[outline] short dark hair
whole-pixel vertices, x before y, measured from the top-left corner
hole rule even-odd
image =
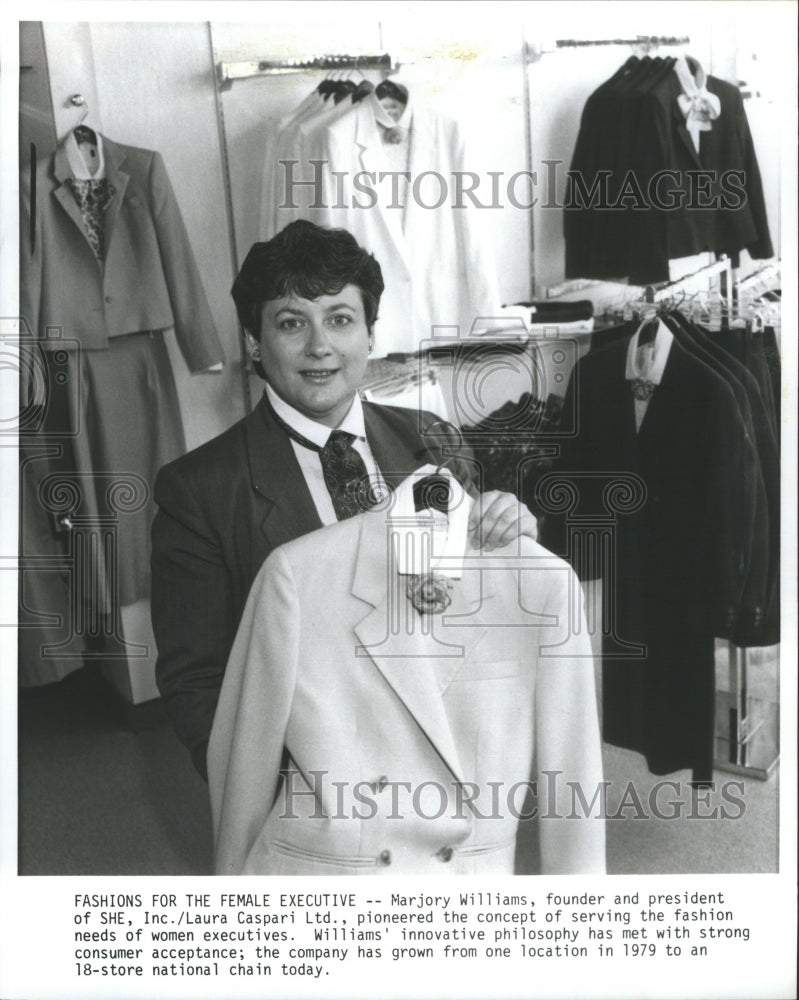
[[[380,265],[372,255],[362,248],[348,231],[338,228],[324,228],[304,219],[289,224],[271,240],[254,244],[249,251],[233,284],[231,291],[242,326],[253,336],[260,340],[262,306],[266,302],[291,295],[313,300],[323,295],[336,295],[349,283],[361,290],[367,327],[370,332],[377,318],[378,305],[384,286]]]

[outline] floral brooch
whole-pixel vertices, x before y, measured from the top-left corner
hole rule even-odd
[[[406,594],[413,605],[420,615],[441,613],[447,609],[451,603],[453,586],[451,579],[437,572],[410,576],[406,586]]]

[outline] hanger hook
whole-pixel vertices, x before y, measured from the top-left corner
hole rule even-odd
[[[79,126],[87,118],[89,111],[89,107],[83,95],[79,94],[72,94],[65,104],[65,107],[76,107],[82,109],[82,114],[75,127]]]

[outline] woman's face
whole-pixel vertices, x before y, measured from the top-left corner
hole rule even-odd
[[[336,427],[344,418],[365,375],[369,345],[369,332],[366,324],[361,290],[351,283],[335,295],[325,295],[313,300],[289,296],[267,302],[262,306],[260,348],[261,360],[269,384],[283,400],[311,419],[330,427]]]

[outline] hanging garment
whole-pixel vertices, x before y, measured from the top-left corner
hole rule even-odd
[[[536,782],[539,794],[554,779],[546,818],[539,823],[543,873],[604,872],[604,832],[602,820],[574,818],[567,782],[578,782],[590,801],[602,778],[591,653],[575,594],[580,588],[567,566],[530,540],[489,554],[469,549],[446,614],[419,616],[388,557],[386,513],[371,512],[320,530],[281,547],[270,556],[253,585],[228,665],[209,746],[208,767],[217,874],[300,875],[512,874],[518,821],[506,796],[515,783]],[[518,552],[528,567],[520,573],[513,563]],[[494,782],[499,805],[492,811],[490,782]],[[458,804],[471,789],[475,808]]]
[[[666,73],[629,62],[586,101],[568,179],[564,220],[567,278],[629,279],[631,283],[642,285],[669,280],[669,260],[709,251],[734,257],[745,248],[753,258],[773,257],[758,164],[739,89],[717,77],[708,76],[701,91],[719,112],[698,131],[690,109],[686,114],[682,78],[701,79],[701,69],[692,61],[672,65]],[[596,182],[601,190],[603,176],[607,178],[607,200],[591,202],[590,191]]]
[[[68,181],[73,178],[64,143],[38,168],[36,206],[31,206],[28,179],[23,177],[23,234],[28,232],[31,209],[35,208],[36,239],[32,254],[23,238],[21,258],[21,313],[35,337],[45,341],[48,328],[61,329],[63,337],[78,340],[83,350],[105,349],[112,338],[128,334],[174,328],[180,348],[192,372],[202,371],[225,359],[181,215],[159,153],[118,144],[100,135],[104,150],[105,176],[115,191],[104,215],[105,265],[99,266],[87,234],[81,212]],[[46,349],[57,350],[57,343],[45,343]]]
[[[118,608],[149,596],[149,529],[155,510],[151,492],[158,468],[186,450],[172,367],[162,333],[173,326],[181,350],[193,372],[219,364],[224,358],[181,216],[159,154],[120,145],[98,135],[99,165],[93,176],[75,177],[80,155],[72,135],[38,168],[35,204],[23,179],[23,235],[29,231],[30,212],[35,214],[35,241],[32,251],[24,236],[21,247],[21,313],[32,337],[31,351],[43,352],[44,399],[41,384],[23,375],[22,408],[41,406],[46,419],[31,424],[31,433],[22,434],[21,454],[34,478],[23,477],[21,553],[23,559],[22,621],[30,623],[21,660],[22,683],[45,683],[81,666],[80,658],[49,655],[43,661],[34,651],[44,645],[59,647],[72,627],[71,618],[81,619],[78,632],[85,628],[84,610],[55,625],[43,625],[47,613],[63,606],[57,572],[67,572],[68,604],[87,611],[97,641],[106,630],[116,635]],[[71,527],[59,531],[50,545],[44,540],[55,530],[52,511],[44,509],[41,490],[60,480],[72,498],[69,510],[59,511]],[[100,532],[105,540],[80,555],[83,536],[69,537],[77,524]],[[55,547],[69,568],[36,570],[36,557]]]
[[[190,750],[196,767],[204,775],[206,748],[225,666],[252,581],[272,549],[323,525],[288,435],[277,425],[265,396],[253,412],[226,432],[160,470],[154,495],[159,508],[152,530],[152,619],[159,653],[156,670],[157,682],[178,736]],[[439,419],[433,415],[405,409],[363,403],[366,437],[382,478],[390,487],[432,459],[419,430]]]
[[[747,446],[737,447],[730,457],[730,461],[740,460],[738,476],[741,491],[748,491],[752,494],[754,519],[752,548],[748,561],[749,569],[742,605],[750,611],[739,616],[730,638],[737,646],[765,646],[779,642],[780,521],[780,466],[779,447],[768,410],[755,377],[723,345],[723,340],[716,339],[677,312],[665,316],[664,321],[694,358],[710,367],[727,382],[735,395],[737,406],[748,435],[754,443],[761,476],[747,478]],[[729,340],[731,330],[723,330],[718,332]]]
[[[725,379],[735,396],[739,415],[748,435],[754,442],[761,475],[754,479],[746,474],[746,447],[734,449],[729,458],[741,460],[739,490],[754,492],[761,511],[754,517],[759,539],[754,541],[749,559],[748,597],[732,631],[728,636],[738,646],[764,646],[778,643],[780,633],[780,449],[771,379],[767,359],[769,349],[764,331],[730,328],[713,331],[687,319],[679,309],[664,315],[664,322],[678,333],[682,331],[682,344],[699,360],[710,366],[715,374]],[[603,351],[612,343],[630,336],[632,329],[628,323],[603,331],[591,341],[590,352]],[[558,547],[565,543],[563,537],[554,535],[563,525],[550,525],[552,542]]]
[[[306,218],[320,225],[346,228],[381,264],[386,285],[375,330],[375,356],[414,352],[433,334],[433,326],[458,327],[465,337],[478,319],[498,317],[499,299],[493,250],[480,212],[472,206],[453,208],[455,177],[467,169],[464,137],[457,122],[408,100],[402,117],[396,122],[381,105],[374,92],[355,103],[348,98],[337,105],[312,103],[279,134],[265,167],[264,191],[269,193],[261,218],[266,239],[295,218]],[[296,183],[318,178],[320,184],[293,183],[287,191],[286,162]]]
[[[616,515],[610,570],[614,580],[605,595],[606,613],[613,625],[603,637],[603,739],[644,754],[651,771],[659,775],[690,767],[696,780],[709,780],[712,773],[715,682],[713,637],[731,637],[739,621],[752,621],[756,609],[746,605],[751,561],[763,558],[768,530],[755,503],[764,490],[756,448],[727,380],[697,359],[675,338],[636,430],[636,398],[627,375],[637,341],[629,335],[583,357],[574,368],[565,403],[560,473],[574,484],[582,526],[573,522],[570,539],[548,529],[544,540],[561,552],[567,547],[579,573],[594,577],[597,567],[582,565],[580,553],[590,547],[584,525],[607,520],[607,487],[615,473],[634,474],[644,486],[640,503]],[[758,489],[742,489],[741,469],[748,482],[759,483]]]

